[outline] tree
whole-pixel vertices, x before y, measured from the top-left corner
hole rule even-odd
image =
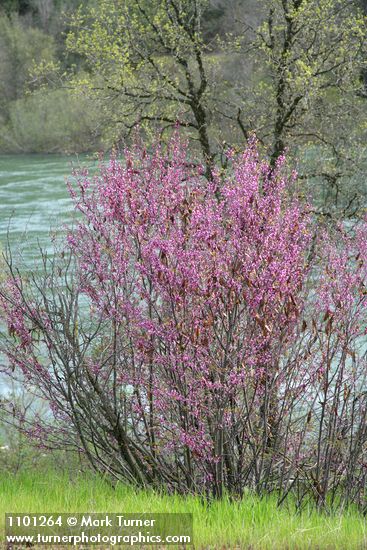
[[[111,106],[118,101],[117,116],[113,120],[113,124],[130,130],[138,125],[153,125],[174,127],[179,120],[182,127],[187,127],[194,131],[205,160],[207,177],[211,177],[214,154],[209,138],[210,112],[214,105],[211,99],[215,82],[209,78],[207,63],[203,55],[210,50],[203,40],[203,14],[207,5],[207,0],[189,0],[185,2],[178,0],[162,0],[127,2],[104,0],[96,8],[92,6],[85,13],[81,7],[73,19],[67,41],[69,49],[84,55],[93,71],[99,77],[97,86],[94,80],[90,86],[95,90],[99,89],[111,114]]]
[[[9,15],[13,13],[18,13],[16,14],[22,15],[26,14],[32,10],[30,9],[32,9],[30,0],[4,0],[1,7],[4,11],[6,13]]]
[[[364,95],[367,95],[367,69],[365,65],[366,63],[366,57],[364,61],[364,66],[362,69],[361,73],[361,77],[364,88]],[[367,16],[367,1],[365,0],[361,0],[361,5],[364,15]]]
[[[50,64],[57,62],[57,47],[53,36],[33,27],[16,14],[9,17],[0,15],[0,152],[23,152],[86,151],[100,147],[97,116],[92,101],[70,90],[59,89],[55,90],[35,89],[30,94],[30,73],[33,66],[41,62]]]
[[[99,115],[95,109],[95,104],[89,99],[70,90],[60,89],[38,91],[10,103],[8,107],[8,123],[2,129],[0,136],[0,150],[7,152],[41,152],[45,153],[60,152],[74,153],[98,150],[101,146],[97,128]]]
[[[320,198],[320,212],[354,215],[364,200],[362,172],[365,119],[364,104],[358,96],[360,69],[364,59],[366,24],[356,2],[323,0],[268,0],[262,4],[262,12],[254,18],[257,8],[247,12],[248,4],[240,1],[231,3],[235,20],[230,38],[231,47],[206,30],[206,17],[217,5],[201,0],[156,0],[152,2],[104,1],[86,11],[80,10],[74,18],[68,40],[69,49],[85,56],[92,72],[99,79],[89,81],[90,89],[96,92],[118,135],[126,136],[129,130],[137,125],[148,127],[172,127],[178,121],[189,129],[191,137],[199,143],[210,176],[213,166],[228,144],[242,147],[253,131],[262,142],[273,163],[286,148],[289,155],[300,158],[302,177],[309,182],[313,194]],[[229,9],[229,2],[223,6],[222,21]],[[351,190],[350,180],[359,179]],[[85,79],[78,86],[89,86]],[[324,160],[319,168],[320,155]]]
[[[42,61],[49,62],[54,58],[55,52],[55,47],[53,39],[38,29],[25,27],[19,17],[15,16],[9,18],[4,15],[0,17],[0,114],[6,117],[9,102],[19,98],[23,95],[32,65]]]
[[[363,165],[366,115],[364,101],[358,98],[360,69],[365,55],[366,21],[355,2],[320,0],[270,0],[263,3],[264,21],[260,27],[251,29],[255,37],[254,41],[243,36],[243,43],[239,50],[252,57],[254,69],[253,78],[246,84],[238,82],[238,93],[244,103],[239,110],[239,117],[243,117],[243,131],[254,130],[265,146],[273,163],[285,149],[291,155],[299,159],[301,176],[322,193],[311,188],[314,199],[318,198],[321,211],[325,210],[328,214],[335,210],[352,216],[365,200],[365,190],[363,180]],[[243,27],[248,23],[244,18]]]
[[[32,0],[32,5],[37,12],[40,20],[41,24],[43,30],[47,31],[52,14],[54,10],[54,0]]]
[[[210,184],[204,176],[206,166],[196,167],[176,135],[164,149],[159,143],[151,154],[140,145],[125,151],[124,162],[113,158],[94,179],[82,171],[70,190],[81,217],[70,231],[65,246],[51,259],[44,255],[41,269],[22,277],[8,256],[7,277],[0,288],[1,306],[9,334],[3,336],[1,348],[9,360],[4,367],[12,377],[20,373],[27,383],[49,403],[55,419],[25,429],[45,445],[75,446],[83,450],[94,467],[131,483],[220,497],[224,490],[240,496],[246,487],[261,493],[276,489],[282,501],[293,489],[300,506],[306,496],[321,506],[340,496],[342,501],[363,502],[367,435],[366,356],[360,341],[366,329],[367,224],[362,224],[354,236],[347,236],[341,227],[336,235],[326,235],[311,255],[311,229],[308,208],[289,193],[295,180],[285,176],[283,157],[273,167],[260,160],[254,142],[243,154],[231,154],[232,171],[223,180],[214,173]]]

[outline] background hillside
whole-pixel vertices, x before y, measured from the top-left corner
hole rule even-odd
[[[105,131],[105,124],[98,108],[90,98],[72,89],[62,81],[52,83],[52,87],[46,86],[34,77],[33,69],[43,63],[52,63],[58,66],[58,77],[72,72],[80,75],[88,69],[81,57],[67,51],[65,43],[71,15],[81,4],[81,0],[0,0],[0,153],[41,152],[74,152],[93,151],[110,146],[111,140]],[[242,16],[246,13],[246,24],[256,27],[261,19],[259,3],[254,0],[212,0],[205,15],[204,37],[209,44],[218,34],[224,39],[227,33],[235,33],[241,30],[243,23]],[[224,73],[231,78],[236,72],[236,64],[241,63],[241,74],[247,75],[249,63],[244,60],[232,60],[227,56],[222,60]],[[82,2],[84,7],[93,6],[93,1]]]

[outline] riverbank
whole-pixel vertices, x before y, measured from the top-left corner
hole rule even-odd
[[[150,491],[136,491],[121,484],[114,489],[105,481],[92,474],[80,474],[75,477],[50,470],[47,474],[23,473],[14,477],[0,472],[0,506],[1,536],[4,537],[4,514],[11,512],[53,513],[58,512],[88,513],[92,512],[109,513],[192,513],[194,520],[194,547],[198,549],[240,548],[250,550],[349,550],[366,548],[367,543],[366,526],[366,519],[351,508],[342,514],[327,515],[306,511],[299,515],[289,512],[286,508],[278,509],[273,498],[259,499],[250,495],[239,502],[230,502],[226,500],[209,504],[196,497],[163,496]]]

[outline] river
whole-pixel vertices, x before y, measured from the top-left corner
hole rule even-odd
[[[39,257],[39,245],[52,253],[51,231],[61,230],[66,221],[71,219],[73,212],[73,206],[67,190],[66,179],[70,176],[73,167],[86,166],[92,168],[96,165],[96,161],[86,156],[81,157],[56,155],[6,155],[0,157],[0,249],[4,250],[9,242],[15,255],[21,253],[26,266],[31,266]],[[8,388],[5,378],[0,373],[0,394]]]
[[[65,222],[71,218],[73,210],[66,184],[66,178],[71,175],[72,168],[80,165],[93,167],[96,163],[92,158],[56,155],[6,155],[0,157],[0,246],[5,249],[8,238],[14,251],[22,251],[23,258],[27,264],[31,263],[39,257],[39,250],[38,243],[46,249],[51,250],[50,232],[61,228]]]

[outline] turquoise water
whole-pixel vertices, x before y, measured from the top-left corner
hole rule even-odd
[[[52,253],[51,233],[62,231],[65,224],[73,218],[73,206],[67,190],[66,179],[71,175],[73,167],[86,166],[93,168],[96,164],[94,160],[85,156],[78,158],[74,156],[46,155],[8,155],[0,157],[0,247],[4,250],[9,242],[17,266],[19,261],[18,253],[22,255],[21,267],[30,266],[40,258],[40,247]],[[9,389],[8,382],[4,375],[0,373],[0,394]]]
[[[24,260],[28,264],[39,257],[39,244],[48,251],[52,250],[50,233],[60,230],[65,223],[71,220],[73,209],[66,185],[66,178],[70,176],[73,167],[77,167],[81,165],[93,167],[96,163],[92,158],[71,156],[51,155],[8,155],[0,157],[0,243],[3,250],[9,241],[14,252],[21,252]]]

